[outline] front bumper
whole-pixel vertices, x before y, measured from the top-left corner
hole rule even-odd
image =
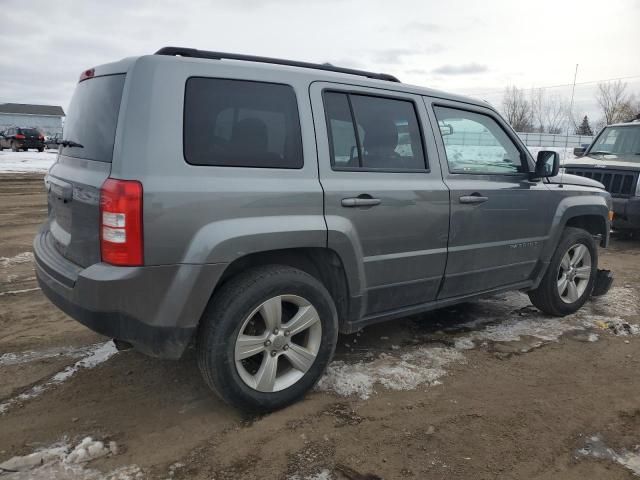
[[[617,198],[613,197],[613,202],[614,218],[611,226],[615,229],[635,229],[640,230],[640,197],[622,198]]]
[[[213,290],[226,265],[222,264],[198,265],[187,264],[135,267],[116,267],[100,262],[84,269],[63,258],[47,240],[47,231],[41,231],[34,240],[34,247],[36,274],[40,287],[49,300],[70,316],[97,333],[131,343],[136,349],[151,356],[165,358],[179,358],[190,342]]]

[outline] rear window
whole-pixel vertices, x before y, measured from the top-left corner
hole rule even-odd
[[[19,129],[22,134],[27,135],[40,135],[40,133],[38,130],[34,129],[30,129],[22,128],[23,129]]]
[[[184,154],[187,162],[196,165],[274,168],[301,168],[303,164],[302,139],[296,97],[292,87],[287,85],[248,81],[194,77],[188,80],[186,86],[184,114]]]
[[[84,147],[63,147],[61,153],[68,156],[104,162],[112,162],[115,134],[125,78],[124,74],[111,75],[95,77],[81,82],[77,85],[66,116],[63,131],[63,139],[81,144]]]

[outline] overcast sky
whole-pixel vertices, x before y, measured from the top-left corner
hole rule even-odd
[[[125,57],[152,53],[162,46],[170,45],[295,59],[386,72],[398,76],[402,81],[477,96],[497,105],[506,85],[528,88],[572,83],[575,65],[579,63],[578,83],[625,77],[630,89],[640,93],[640,0],[538,0],[526,2],[515,0],[311,0],[159,1],[0,0],[0,102],[58,104],[66,108],[80,72],[86,68]],[[595,115],[592,83],[576,88],[576,109]],[[570,88],[559,87],[548,91],[569,96]]]

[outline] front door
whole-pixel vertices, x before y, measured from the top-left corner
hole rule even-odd
[[[445,267],[449,216],[449,192],[442,180],[435,144],[424,104],[419,96],[369,88],[326,83],[315,83],[310,87],[317,140],[320,179],[324,192],[325,216],[328,228],[328,246],[344,257],[351,255],[348,250],[353,249],[357,265],[362,265],[360,290],[351,294],[362,297],[361,315],[372,317],[404,307],[435,300]]]
[[[436,132],[445,182],[451,192],[451,218],[446,272],[439,298],[443,299],[481,292],[505,286],[523,285],[532,278],[544,244],[548,238],[549,227],[555,210],[549,190],[542,181],[530,181],[528,173],[533,164],[523,145],[497,114],[487,108],[469,106],[462,107],[457,103],[425,99],[430,114],[439,127]]]

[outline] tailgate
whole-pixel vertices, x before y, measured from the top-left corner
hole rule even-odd
[[[94,77],[81,81],[77,87],[70,104],[63,131],[61,149],[57,160],[45,178],[49,209],[47,241],[64,257],[80,266],[86,267],[101,261],[99,232],[100,198],[100,188],[110,173],[117,124],[125,77],[124,73]]]
[[[49,214],[48,221],[49,232],[47,240],[67,259],[81,266],[85,267],[101,261],[99,237],[99,214],[100,188],[110,173],[111,163],[84,161],[69,157],[61,157],[54,165],[44,180],[47,189]]]

